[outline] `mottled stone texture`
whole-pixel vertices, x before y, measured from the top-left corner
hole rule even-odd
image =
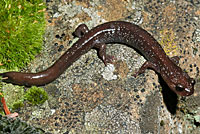
[[[79,24],[84,23],[90,28],[111,20],[122,20],[132,22],[138,24],[152,34],[158,42],[160,42],[170,57],[176,55],[181,56],[180,65],[189,75],[197,80],[194,96],[185,98],[177,97],[174,93],[170,91],[154,71],[149,70],[136,78],[131,76],[146,60],[134,50],[120,44],[108,45],[107,53],[115,56],[116,60],[113,64],[116,69],[110,73],[117,76],[115,79],[109,80],[102,76],[105,67],[101,60],[97,57],[96,51],[92,50],[85,54],[62,74],[58,79],[44,87],[49,95],[49,99],[43,106],[31,106],[26,103],[25,107],[19,110],[20,118],[35,126],[40,127],[46,131],[52,133],[70,133],[101,134],[105,133],[114,134],[185,134],[195,134],[200,133],[198,116],[200,112],[199,85],[199,72],[200,62],[199,57],[200,53],[199,48],[199,33],[200,29],[199,20],[200,13],[198,1],[180,0],[136,0],[132,1],[128,0],[102,0],[99,1],[63,0],[58,1],[46,1],[47,7],[46,13],[47,25],[46,33],[44,37],[44,49],[40,56],[28,67],[28,70],[39,71],[48,67],[61,55],[77,40],[71,35]]]

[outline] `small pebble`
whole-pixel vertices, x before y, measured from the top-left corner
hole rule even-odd
[[[56,120],[59,118],[57,117],[53,118]]]
[[[66,35],[64,33],[60,36],[64,37]]]
[[[58,50],[59,52],[63,50],[62,49],[65,47],[62,45],[61,44]]]
[[[141,92],[145,92],[145,91],[144,87],[141,91]]]
[[[54,36],[57,38],[60,38],[60,36],[58,35]]]
[[[59,124],[57,123],[55,123],[55,126],[59,126]]]
[[[136,98],[140,98],[140,96],[138,95],[136,95]]]
[[[66,104],[64,105],[69,106],[69,103],[67,102],[64,103]]]

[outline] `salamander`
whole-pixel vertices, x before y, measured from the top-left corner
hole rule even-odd
[[[193,94],[195,81],[192,77],[191,79],[188,74],[184,71],[177,65],[177,61],[178,57],[169,58],[164,51],[159,43],[155,40],[153,36],[151,35],[145,30],[139,26],[128,22],[122,21],[112,21],[97,26],[90,30],[88,28],[85,24],[82,24],[77,27],[74,33],[75,36],[79,37],[79,40],[72,45],[72,47],[67,50],[52,66],[45,70],[37,73],[10,72],[1,73],[0,75],[5,82],[9,82],[20,85],[30,86],[34,85],[39,86],[47,84],[53,81],[57,78],[71,65],[84,54],[88,52],[91,49],[97,49],[98,54],[102,61],[106,64],[112,61],[112,57],[106,54],[106,44],[114,43],[118,43],[126,45],[140,52],[144,56],[147,61],[143,64],[139,71],[134,74],[135,77],[140,74],[145,72],[147,68],[153,69],[156,73],[160,75],[167,84],[171,90],[172,90],[177,94],[183,96],[188,96]]]

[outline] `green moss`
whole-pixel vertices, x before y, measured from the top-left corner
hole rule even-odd
[[[39,104],[43,104],[48,98],[48,94],[46,92],[43,88],[39,88],[34,86],[29,89],[25,92],[24,93],[24,88],[21,86],[14,86],[11,84],[5,84],[1,92],[2,92],[6,101],[6,103],[9,109],[13,112],[17,109],[23,107],[24,107],[24,102],[27,101],[31,104],[35,105]],[[0,103],[0,114],[3,113],[4,113],[2,103]],[[1,90],[1,87],[0,89]]]
[[[24,105],[23,101],[16,101],[18,102],[14,102],[12,106],[12,110],[13,110],[23,107]]]
[[[37,128],[28,124],[27,123],[23,121],[18,118],[14,119],[15,118],[10,118],[3,116],[0,115],[0,134],[44,134],[45,132],[45,131],[39,128]]]
[[[43,88],[39,88],[35,86],[32,87],[25,93],[24,98],[26,100],[32,104],[35,105],[39,104],[43,104],[48,98],[48,94],[46,92]]]
[[[43,40],[43,36],[45,29],[45,24],[44,11],[45,5],[42,0],[2,0],[0,6],[0,41],[0,68],[3,69],[7,68],[8,69],[19,68],[23,67],[34,58],[34,57],[41,49],[42,44]]]
[[[2,88],[2,92],[3,94],[7,105],[11,111],[11,112],[18,107],[15,108],[16,104],[17,103],[22,102],[24,101],[24,97],[23,97],[25,93],[24,92],[24,88],[21,86],[16,86],[15,84],[15,86],[11,84],[4,84]]]

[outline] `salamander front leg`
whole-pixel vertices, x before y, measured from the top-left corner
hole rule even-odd
[[[73,34],[75,36],[80,38],[89,31],[88,27],[84,24],[80,24],[75,30]]]
[[[106,44],[95,44],[94,48],[97,49],[99,58],[103,61],[106,66],[107,64],[108,63],[112,63],[112,61],[114,58],[115,57],[106,54]]]
[[[159,73],[160,73],[160,71],[159,67],[152,63],[153,62],[147,61],[140,67],[139,71],[138,71],[134,74],[132,75],[135,77],[136,77],[141,74],[144,73],[147,68],[150,68]]]

